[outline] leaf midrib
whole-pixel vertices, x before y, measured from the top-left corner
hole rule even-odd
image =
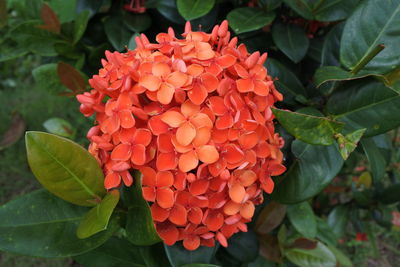
[[[68,222],[77,221],[81,220],[83,217],[82,215],[81,217],[77,217],[61,219],[58,220],[46,221],[34,223],[20,224],[14,225],[16,224],[10,225],[0,225],[0,229],[2,227],[14,227],[12,228],[20,227],[33,226],[49,224],[60,223]]]

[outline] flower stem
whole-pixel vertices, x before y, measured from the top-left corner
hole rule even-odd
[[[355,75],[356,74],[366,65],[378,54],[385,48],[384,44],[379,44],[371,51],[366,55],[359,61],[351,72],[351,74]]]

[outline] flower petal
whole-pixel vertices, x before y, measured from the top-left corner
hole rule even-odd
[[[151,75],[143,75],[145,76],[141,76],[139,80],[139,85],[144,87],[150,91],[157,91],[161,84],[161,80],[157,76]]]
[[[216,162],[219,158],[219,154],[215,146],[211,145],[206,145],[202,146],[197,149],[197,153],[199,160],[205,163],[210,164]]]
[[[160,207],[157,203],[155,203],[150,207],[153,220],[157,222],[163,222],[168,218],[170,213],[169,211],[165,209]]]
[[[156,175],[156,186],[159,187],[168,187],[172,186],[174,182],[174,178],[171,172],[169,171],[158,171]]]
[[[168,132],[169,129],[168,124],[164,123],[161,118],[161,114],[160,116],[154,116],[149,119],[148,124],[149,129],[150,129],[155,136],[160,135],[160,134]]]
[[[180,126],[186,119],[185,118],[180,112],[172,110],[169,110],[161,115],[161,120],[165,123],[169,125],[171,127],[176,128]]]
[[[113,160],[120,161],[124,161],[128,160],[131,156],[131,145],[127,144],[118,144],[113,150],[111,154],[111,159]]]
[[[199,179],[190,184],[189,192],[193,195],[196,196],[204,194],[208,189],[209,185],[209,181],[206,179]]]
[[[175,200],[174,199],[174,195],[173,191],[169,188],[158,188],[156,191],[156,198],[157,204],[162,208],[166,208],[164,209],[171,208],[174,204]]]
[[[144,128],[140,128],[136,130],[133,136],[133,143],[138,144],[140,144],[144,146],[148,146],[150,143],[152,139],[152,135],[150,131],[150,130]]]
[[[182,146],[186,146],[190,144],[192,142],[196,135],[196,130],[194,126],[189,122],[185,122],[177,129],[176,136],[177,140]]]
[[[160,103],[165,105],[170,104],[174,96],[175,90],[175,88],[171,85],[167,83],[163,83],[157,92],[157,98]]]
[[[216,90],[219,84],[219,82],[218,80],[213,74],[209,73],[205,72],[207,73],[204,73],[200,76],[201,78],[202,83],[205,88],[206,89],[208,93],[210,93]]]
[[[242,205],[238,203],[232,201],[228,201],[224,206],[224,213],[229,216],[237,214],[239,212]]]
[[[121,178],[119,174],[117,173],[111,172],[107,175],[106,176],[104,181],[104,185],[107,190],[113,188],[117,187],[119,186],[121,182]]]
[[[244,93],[249,92],[253,92],[254,90],[254,83],[252,79],[248,78],[246,79],[240,79],[236,81],[236,85],[239,92]]]
[[[229,196],[232,200],[233,201],[237,203],[241,203],[243,200],[245,196],[246,192],[244,187],[238,183],[235,183],[229,190]]]
[[[207,97],[208,95],[208,93],[205,87],[197,83],[195,85],[194,83],[192,90],[191,89],[188,93],[188,97],[193,103],[197,105],[201,105]]]
[[[187,118],[189,118],[193,116],[198,113],[199,113],[200,109],[200,106],[198,105],[193,104],[190,100],[186,100],[181,106],[181,113]]]
[[[140,168],[140,171],[142,175],[142,184],[146,186],[155,187],[157,183],[156,180],[156,172],[153,168],[145,166]]]
[[[137,144],[132,146],[132,154],[131,159],[132,163],[139,166],[145,164],[146,160],[146,148],[144,145],[140,144]]]
[[[253,217],[255,209],[254,203],[250,201],[246,201],[242,206],[240,209],[240,214],[243,218],[247,219],[251,219]]]
[[[259,142],[259,138],[257,133],[255,132],[248,132],[244,134],[243,134],[239,137],[238,141],[242,149],[246,150],[249,149],[253,148]]]
[[[157,138],[157,147],[160,152],[165,153],[173,152],[174,151],[174,147],[171,140],[172,138],[172,134],[170,133],[162,133],[164,134],[160,134]]]
[[[185,248],[186,249],[190,251],[196,250],[200,245],[200,237],[196,235],[191,235],[183,239],[183,245]]]
[[[185,85],[186,81],[187,83],[188,76],[185,74],[179,71],[174,71],[176,72],[171,73],[168,77],[166,81],[170,84],[176,88],[180,88]]]
[[[191,223],[196,224],[200,224],[202,220],[203,216],[203,212],[202,212],[201,208],[197,207],[193,207],[189,210],[188,215],[188,219]]]
[[[185,225],[187,222],[187,211],[184,206],[183,206],[179,204],[175,204],[173,208],[171,209],[169,217],[169,220],[173,223],[177,225]]]
[[[209,141],[211,137],[211,130],[207,127],[204,127],[197,129],[195,138],[193,139],[192,143],[194,147],[199,147],[207,144]]]
[[[173,152],[169,152],[171,153],[159,153],[157,157],[156,164],[157,168],[159,171],[172,170],[176,168],[178,162],[177,159],[176,154]]]
[[[179,169],[183,172],[188,172],[194,169],[198,166],[198,159],[196,154],[195,151],[190,151],[181,155],[179,159]]]

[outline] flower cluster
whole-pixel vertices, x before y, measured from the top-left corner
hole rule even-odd
[[[243,44],[237,45],[237,38],[230,39],[227,20],[219,26],[215,26],[211,33],[193,32],[188,22],[182,39],[178,39],[171,28],[165,33],[161,33],[156,36],[157,43],[150,43],[144,34],[136,38],[137,48],[124,53],[106,51],[106,60],[102,60],[103,68],[90,81],[91,91],[77,96],[81,112],[86,116],[95,115],[97,125],[90,129],[87,136],[91,142],[89,150],[99,161],[106,175],[104,183],[107,189],[118,187],[122,182],[127,186],[131,186],[133,181],[130,171],[139,170],[142,174],[143,197],[151,204],[151,211],[157,231],[166,244],[171,245],[180,239],[187,250],[196,250],[200,245],[213,246],[216,240],[227,247],[227,239],[239,231],[247,231],[246,223],[250,221],[254,213],[255,206],[263,201],[263,191],[271,193],[274,187],[273,176],[282,174],[286,169],[282,164],[282,139],[274,130],[272,107],[276,101],[282,101],[282,95],[275,89],[274,82],[263,65],[268,55],[257,52],[250,54]]]

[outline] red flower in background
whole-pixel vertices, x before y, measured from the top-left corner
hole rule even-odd
[[[358,232],[357,231],[355,240],[358,241],[362,242],[367,241],[368,241],[367,235],[366,233]]]
[[[90,129],[87,136],[90,141],[89,151],[97,158],[105,173],[105,188],[109,189],[120,186],[122,181],[127,186],[131,186],[133,181],[129,171],[138,169],[143,175],[143,197],[151,203],[152,214],[157,231],[166,244],[171,245],[180,239],[187,250],[195,250],[201,245],[214,246],[215,239],[226,247],[228,238],[238,231],[247,231],[246,223],[250,221],[254,213],[255,206],[263,201],[263,191],[271,193],[274,187],[273,176],[282,174],[286,169],[282,164],[283,155],[280,149],[283,145],[283,139],[274,131],[273,116],[271,109],[276,101],[282,101],[282,95],[276,90],[272,79],[263,65],[268,55],[257,52],[250,54],[243,44],[237,45],[237,38],[230,39],[227,20],[215,27],[211,33],[193,32],[189,23],[185,26],[184,39],[177,39],[172,29],[157,35],[157,43],[150,43],[144,34],[136,38],[137,48],[124,53],[106,51],[106,60],[102,60],[103,68],[89,81],[93,90],[77,96],[81,111],[86,117],[95,114],[97,125]]]

